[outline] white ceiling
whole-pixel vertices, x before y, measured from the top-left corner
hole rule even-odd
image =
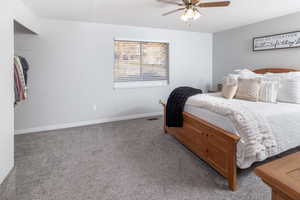
[[[164,17],[160,14],[177,8],[177,6],[164,4],[155,0],[23,0],[25,4],[29,6],[38,16],[57,19],[96,22],[112,24],[129,25],[148,27],[166,28],[205,32],[215,32],[249,24],[284,15],[300,11],[300,0],[231,0],[231,7],[223,8],[201,8],[200,12],[204,15],[189,27],[179,19],[180,14],[175,14]],[[203,0],[203,2],[211,2],[215,0]]]

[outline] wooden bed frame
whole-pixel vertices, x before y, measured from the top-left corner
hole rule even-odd
[[[228,180],[229,187],[232,191],[236,190],[237,186],[237,175],[236,154],[237,144],[240,138],[232,133],[226,131],[214,125],[209,123],[202,119],[186,112],[183,112],[183,127],[177,128],[171,127],[167,127],[164,121],[164,132],[172,135],[193,152],[206,162],[213,168]],[[258,74],[273,73],[283,73],[299,71],[299,70],[290,69],[286,68],[266,68],[262,69],[258,69],[253,71]],[[164,107],[164,117],[165,115],[166,106],[162,101],[161,103]]]

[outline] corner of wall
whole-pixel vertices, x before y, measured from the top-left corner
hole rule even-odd
[[[214,74],[215,74],[215,65],[216,61],[215,63],[216,55],[216,34],[218,33],[212,33],[212,75],[211,82],[212,88],[215,88],[216,87]]]
[[[15,21],[16,21],[28,29],[32,32],[36,34],[39,34],[41,30],[40,26],[41,26],[39,18],[24,4],[22,0],[14,0],[13,15]]]

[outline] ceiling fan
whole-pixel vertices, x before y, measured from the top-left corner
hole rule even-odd
[[[203,2],[202,4],[202,0],[182,0],[182,2],[177,2],[170,0],[158,0],[159,2],[181,6],[181,8],[176,9],[166,13],[162,14],[162,16],[166,16],[174,13],[180,11],[184,10],[184,12],[181,17],[182,20],[186,22],[191,20],[195,20],[199,18],[201,15],[201,14],[198,9],[199,8],[219,7],[225,7],[230,5],[230,1],[210,2]]]

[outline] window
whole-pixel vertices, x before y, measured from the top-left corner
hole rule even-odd
[[[114,62],[114,83],[115,87],[132,87],[147,86],[164,85],[168,83],[168,57],[169,47],[168,43],[154,42],[130,41],[119,40],[115,40],[114,47],[115,45],[114,52],[115,59]]]

